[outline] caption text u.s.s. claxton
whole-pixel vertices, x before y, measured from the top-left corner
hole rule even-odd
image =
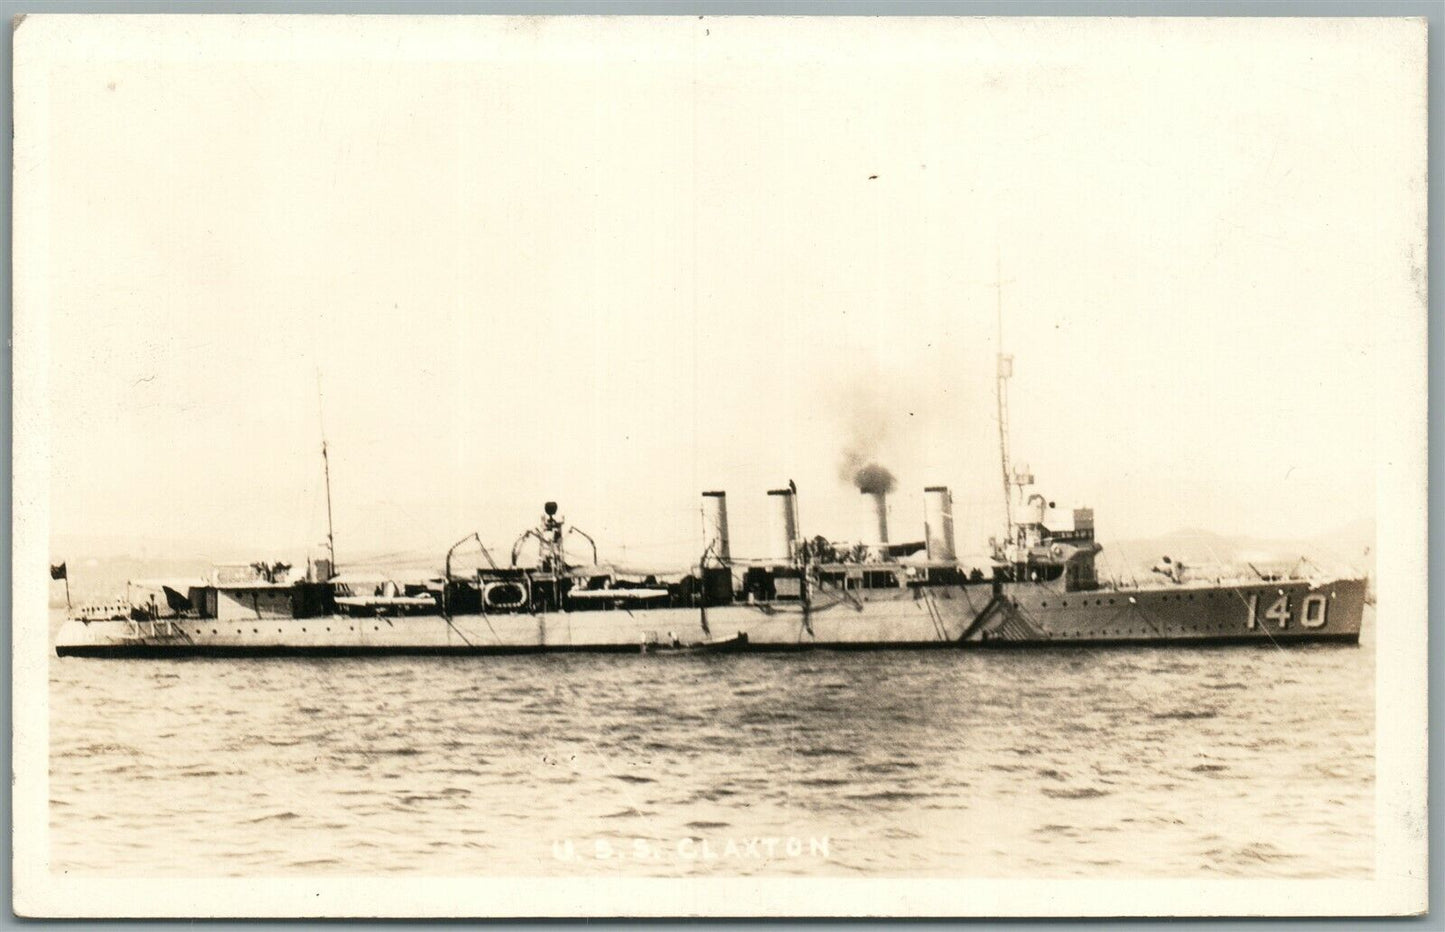
[[[711,838],[689,836],[674,841],[638,838],[627,841],[600,838],[579,840],[568,838],[554,840],[551,846],[552,858],[561,862],[594,861],[649,861],[678,860],[682,861],[769,860],[808,858],[826,860],[830,857],[830,836],[778,836]]]

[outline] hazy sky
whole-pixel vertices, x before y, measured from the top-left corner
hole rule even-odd
[[[31,311],[48,319],[52,534],[300,549],[324,537],[317,378],[324,388],[339,555],[444,548],[469,531],[505,547],[551,497],[613,557],[696,559],[699,490],[727,489],[735,555],[761,553],[765,490],[797,481],[806,533],[855,534],[860,497],[837,476],[840,455],[855,432],[877,427],[877,455],[897,476],[893,538],[920,538],[923,486],[952,485],[964,549],[999,531],[1001,509],[993,393],[996,261],[1002,263],[1005,345],[1017,358],[1012,393],[1013,450],[1060,505],[1092,504],[1102,536],[1139,536],[1191,527],[1275,537],[1310,536],[1374,513],[1376,396],[1381,320],[1424,314],[1424,34],[1397,22],[1001,20],[416,20],[394,17],[330,22],[191,18],[161,26],[118,21],[75,42],[45,70],[46,94],[16,168],[31,171],[48,221],[28,255],[46,285]]]

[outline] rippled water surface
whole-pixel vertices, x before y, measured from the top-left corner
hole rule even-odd
[[[255,875],[386,872],[449,875],[750,874],[937,876],[1368,876],[1373,869],[1373,650],[1368,626],[1360,647],[1327,646],[841,653],[711,656],[566,656],[293,660],[51,661],[52,869],[88,874]]]

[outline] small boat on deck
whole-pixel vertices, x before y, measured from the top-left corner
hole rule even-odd
[[[355,617],[380,617],[414,615],[434,615],[439,613],[442,595],[442,580],[428,577],[412,579],[399,579],[386,573],[344,573],[332,577],[329,581],[333,588],[333,601],[339,614]]]

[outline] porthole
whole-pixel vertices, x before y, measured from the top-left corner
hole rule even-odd
[[[240,629],[236,629],[236,633],[237,635],[241,635],[242,634],[242,630]]]
[[[218,633],[219,632],[215,629],[213,629],[212,632],[213,635],[217,635]]]
[[[259,633],[258,630],[258,629],[253,628],[253,633]]]
[[[306,633],[307,629],[304,627],[301,628],[302,633]]]
[[[328,626],[325,630],[329,633],[331,630],[332,629]]]
[[[1041,602],[1041,607],[1046,608],[1048,604],[1046,601],[1045,602]]]

